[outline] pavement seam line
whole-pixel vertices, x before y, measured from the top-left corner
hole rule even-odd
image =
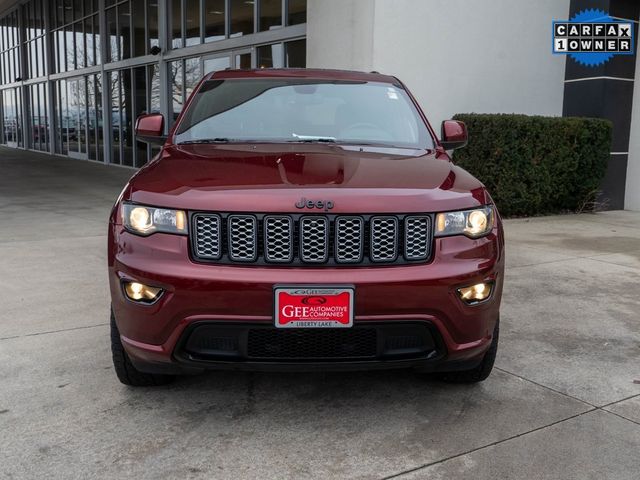
[[[520,265],[510,266],[507,268],[511,269],[544,265],[553,264],[551,263],[567,262],[573,260],[577,260],[584,259],[591,260],[627,268],[638,270],[639,268],[634,266],[626,265],[598,259],[598,255],[594,256],[576,256],[563,259]],[[638,251],[636,249],[627,251],[617,252],[602,254],[602,256],[609,255],[613,255],[624,254]]]
[[[559,424],[576,418],[589,413],[599,410],[596,406],[588,410],[551,423],[546,425],[540,426],[528,431],[511,436],[507,438],[468,450],[468,451],[457,454],[435,461],[423,465],[381,478],[380,480],[389,480],[393,479],[416,472],[420,470],[434,466],[481,450],[492,447],[547,428],[552,427]]]
[[[537,386],[548,390],[574,400],[578,401],[587,405],[595,409],[602,408],[587,401],[574,396],[565,392],[560,391],[546,385],[541,384],[535,381],[514,373],[497,366],[494,366],[495,369],[504,373],[510,375]]]
[[[554,260],[550,261],[540,262],[528,264],[511,266],[507,267],[511,270],[511,269],[528,267],[541,265],[545,265],[554,263],[565,262],[579,259],[582,257],[570,257],[570,258]]]
[[[38,332],[21,335],[17,335],[5,337],[0,337],[0,341],[21,338],[36,336],[45,335],[54,333],[58,333],[77,330],[94,328],[108,325],[108,323],[101,323],[99,324],[91,325],[87,326],[71,327],[71,328],[42,332]]]
[[[600,259],[598,258],[590,258],[588,259],[596,261],[598,262],[607,264],[612,265],[623,266],[621,267],[630,268],[636,270],[640,270],[640,268],[635,266],[622,264]]]
[[[600,406],[595,405],[589,402],[573,396],[569,394],[544,385],[514,373],[508,371],[496,366],[495,369],[523,380],[537,386],[541,387],[574,400],[581,402],[597,410],[612,414],[620,418],[631,422],[640,426],[640,422],[629,418],[610,410],[607,410],[606,408],[633,398],[640,396],[640,394],[635,394],[625,398]]]
[[[606,410],[602,408],[598,408],[602,411],[613,415],[619,418],[637,425],[640,426],[640,422],[636,421],[616,412],[610,410]]]
[[[600,408],[606,408],[625,401],[632,399],[636,397],[640,396],[640,393],[638,393],[622,399],[611,402],[607,404],[601,406]]]

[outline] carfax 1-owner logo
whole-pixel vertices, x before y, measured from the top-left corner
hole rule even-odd
[[[568,21],[553,21],[553,54],[567,54],[577,62],[586,66],[595,66],[602,65],[616,55],[634,55],[634,26],[632,22],[613,18],[600,9],[583,10]]]

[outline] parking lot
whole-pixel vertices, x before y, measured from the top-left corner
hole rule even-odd
[[[118,383],[112,368],[108,332],[109,299],[106,268],[106,234],[109,209],[132,170],[0,147],[0,478],[134,478],[299,479],[311,478],[414,479],[638,479],[640,472],[640,212],[619,211],[510,220],[506,222],[507,264],[497,368],[485,383],[469,386],[426,381],[409,372],[282,374],[216,372],[182,379],[167,387],[130,389]]]

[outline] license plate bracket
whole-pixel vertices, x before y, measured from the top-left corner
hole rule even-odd
[[[276,328],[348,328],[353,327],[355,287],[340,285],[338,286],[274,286],[274,323]]]

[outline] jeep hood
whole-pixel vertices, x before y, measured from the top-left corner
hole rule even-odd
[[[314,144],[216,144],[206,145],[170,146],[164,149],[158,158],[147,165],[134,175],[124,193],[124,198],[138,203],[179,209],[260,212],[291,212],[296,210],[294,204],[302,197],[313,200],[330,200],[335,204],[332,213],[430,212],[470,208],[490,202],[483,185],[466,171],[452,164],[445,155],[437,156],[435,151]]]

